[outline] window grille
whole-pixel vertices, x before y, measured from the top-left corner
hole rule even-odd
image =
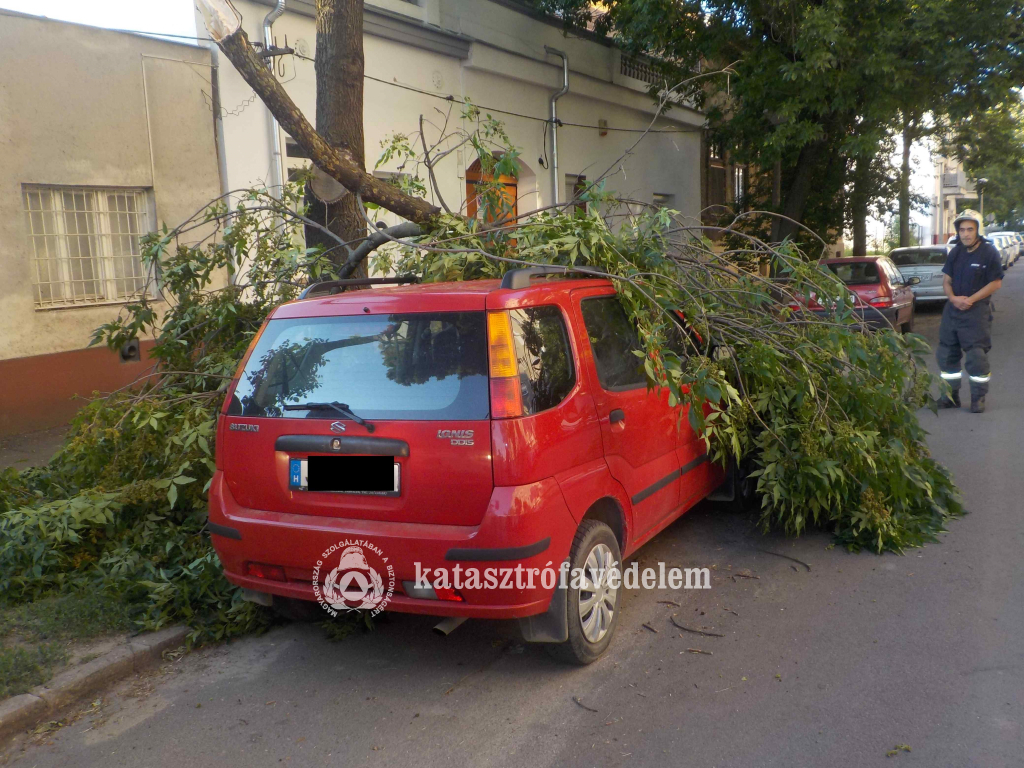
[[[40,308],[123,302],[141,295],[147,282],[141,259],[140,237],[149,231],[148,193],[140,189],[111,189],[72,187],[46,187],[25,185],[22,190],[32,252],[35,305]]]

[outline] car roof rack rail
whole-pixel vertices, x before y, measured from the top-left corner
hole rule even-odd
[[[308,285],[300,294],[298,298],[303,299],[308,298],[311,294],[323,292],[330,294],[341,292],[350,287],[397,284],[419,283],[421,279],[415,275],[406,275],[402,276],[377,278],[353,278],[318,282]]]
[[[530,277],[549,274],[559,274],[563,275],[578,274],[597,279],[606,278],[604,274],[597,273],[584,268],[568,266],[551,265],[514,269],[504,274],[499,288],[516,290],[530,287]]]

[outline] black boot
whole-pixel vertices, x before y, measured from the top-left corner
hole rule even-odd
[[[960,394],[959,390],[953,390],[951,397],[943,396],[938,400],[938,408],[942,409],[955,408],[961,408]]]
[[[985,396],[981,396],[977,397],[972,397],[971,407],[970,409],[972,413],[983,413],[985,410]]]

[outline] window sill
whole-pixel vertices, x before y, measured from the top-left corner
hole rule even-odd
[[[137,299],[131,299],[91,302],[85,302],[45,306],[33,306],[35,312],[44,312],[94,308],[105,307],[119,306],[123,307]],[[154,304],[165,303],[164,300],[152,297],[149,297],[149,301]]]

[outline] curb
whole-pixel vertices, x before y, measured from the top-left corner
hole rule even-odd
[[[69,704],[111,683],[140,671],[161,660],[163,651],[183,645],[190,630],[184,626],[177,626],[139,636],[95,659],[61,673],[42,686],[37,687],[28,693],[15,696],[0,702],[0,745],[16,733],[31,727]]]

